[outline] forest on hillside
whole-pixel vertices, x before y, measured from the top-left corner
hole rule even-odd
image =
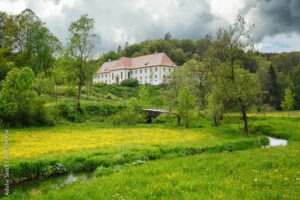
[[[110,59],[115,60],[123,56],[128,57],[133,57],[150,54],[156,52],[164,52],[180,67],[179,72],[174,74],[168,84],[162,86],[166,91],[166,98],[183,117],[187,115],[186,110],[197,107],[203,110],[208,109],[217,124],[224,112],[235,110],[247,113],[253,105],[260,109],[282,109],[287,110],[300,109],[300,52],[276,53],[262,53],[255,50],[247,32],[247,28],[242,18],[238,18],[236,24],[227,28],[222,28],[214,35],[209,35],[198,40],[186,39],[174,39],[170,32],[156,40],[148,40],[135,44],[129,44],[124,40],[125,45],[103,54],[98,59],[94,61],[94,45],[99,42],[99,35],[94,32],[94,20],[86,15],[81,16],[77,21],[72,22],[68,28],[69,36],[66,41],[67,46],[63,47],[62,43],[46,26],[32,10],[27,9],[16,15],[11,15],[0,11],[0,121],[13,123],[39,120],[43,114],[44,105],[51,99],[65,94],[58,93],[60,88],[72,88],[74,97],[77,101],[76,107],[78,112],[81,112],[81,97],[85,87],[88,92],[92,90],[92,81],[94,73],[102,64]]]

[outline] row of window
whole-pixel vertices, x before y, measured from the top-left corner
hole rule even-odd
[[[107,78],[107,76],[110,77],[110,74],[108,73],[104,74],[101,74],[101,78],[105,78],[103,77]],[[123,79],[123,72],[121,72],[121,79]],[[114,73],[112,73],[112,80],[114,80]],[[98,75],[95,77],[99,79],[100,77],[100,75]],[[144,69],[144,72],[147,73],[147,69]],[[140,74],[142,74],[142,69],[140,69]],[[135,74],[137,74],[138,70],[135,70]],[[155,68],[155,72],[157,72],[157,70],[159,69]],[[169,72],[171,72],[171,70],[173,69],[169,68]],[[150,72],[152,72],[152,68],[150,68]],[[165,69],[167,68],[163,68],[164,73],[165,71]],[[129,73],[132,74],[132,71]],[[158,76],[156,75],[155,75],[156,77]]]

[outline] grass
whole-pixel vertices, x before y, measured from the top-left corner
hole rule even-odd
[[[12,196],[19,199],[128,199],[238,199],[270,199],[274,200],[279,199],[298,199],[300,191],[300,174],[299,170],[300,162],[299,158],[300,154],[300,147],[294,145],[290,147],[282,147],[270,149],[258,149],[235,152],[230,153],[206,154],[168,160],[162,160],[149,162],[141,166],[127,168],[120,172],[115,173],[111,175],[97,178],[89,182],[68,185],[58,189],[54,189],[48,186],[26,194],[18,192]]]
[[[140,125],[133,127],[105,128],[100,124],[70,125],[50,128],[13,130],[12,137],[17,136],[19,131],[20,138],[35,145],[37,151],[29,153],[29,157],[24,157],[26,153],[21,158],[16,156],[11,165],[28,164],[24,166],[30,166],[30,162],[38,163],[40,158],[47,161],[45,166],[61,163],[68,169],[79,171],[89,166],[94,169],[98,167],[95,173],[105,175],[92,179],[91,181],[67,185],[55,189],[52,185],[43,185],[29,192],[16,191],[7,198],[10,199],[242,199],[292,199],[296,199],[300,194],[300,117],[277,117],[271,116],[257,116],[250,121],[251,129],[259,133],[288,138],[289,146],[274,148],[256,148],[263,144],[256,140],[263,137],[247,137],[242,134],[242,124],[235,124],[240,118],[233,116],[232,120],[233,124],[224,124],[220,127],[214,128],[204,123],[203,128],[182,129],[160,125]],[[65,137],[63,142],[59,143],[56,139],[60,134]],[[42,153],[41,143],[49,150]],[[126,163],[136,163],[126,167]],[[28,138],[21,137],[28,134]],[[56,147],[60,149],[58,154]]]

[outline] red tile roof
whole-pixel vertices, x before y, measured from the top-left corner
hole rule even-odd
[[[164,53],[159,53],[148,55],[132,58],[123,57],[116,61],[105,62],[100,68],[97,72],[97,73],[101,73],[122,69],[132,69],[144,67],[155,66],[170,66],[174,67],[176,66],[174,62],[163,52]]]

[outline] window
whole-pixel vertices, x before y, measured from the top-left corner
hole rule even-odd
[[[141,79],[142,79],[141,75],[140,78]]]
[[[165,72],[165,68],[163,68],[164,73]]]
[[[155,75],[155,78],[157,78],[157,75]]]
[[[107,78],[107,74],[105,74],[105,78]]]
[[[171,68],[169,68],[169,72],[171,72]]]
[[[135,70],[135,74],[137,74],[137,70]]]
[[[142,73],[142,69],[141,68],[140,73]]]
[[[157,68],[155,68],[156,73],[157,72]]]
[[[123,79],[123,72],[121,72],[121,79]]]
[[[152,72],[152,68],[150,68],[150,72]]]
[[[103,74],[101,75],[102,77],[103,79]]]
[[[147,69],[145,69],[145,74],[147,71]]]
[[[144,78],[147,79],[147,76]]]
[[[114,80],[114,74],[112,72],[112,80]]]

